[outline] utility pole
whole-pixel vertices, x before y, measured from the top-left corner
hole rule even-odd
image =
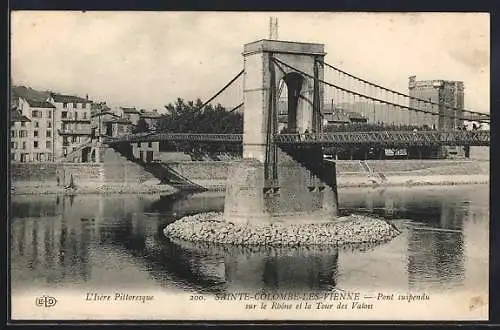
[[[278,21],[277,17],[270,17],[269,24],[269,39],[272,40],[278,40]]]

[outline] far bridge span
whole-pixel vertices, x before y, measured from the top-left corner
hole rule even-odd
[[[310,145],[333,146],[363,146],[393,148],[420,147],[447,146],[490,146],[490,131],[485,131],[477,130],[475,131],[384,131],[362,132],[336,132],[305,134],[278,134],[273,136],[272,142],[278,145]],[[206,142],[215,142],[234,143],[239,144],[243,143],[243,134],[216,134],[194,133],[150,133],[148,134],[137,134],[125,135],[118,138],[105,138],[103,142],[109,144],[115,144],[123,142],[133,143],[142,142],[169,141]]]

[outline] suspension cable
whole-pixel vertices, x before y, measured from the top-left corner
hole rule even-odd
[[[346,75],[353,78],[373,86],[377,87],[386,91],[394,93],[399,95],[405,97],[426,103],[437,105],[441,105],[438,103],[419,98],[411,96],[410,95],[398,92],[368,81],[353,75],[335,67],[323,61],[319,60],[317,61],[319,61],[325,65]],[[448,106],[444,106],[447,108],[458,110],[465,112],[482,116],[485,116],[490,117],[490,115],[485,113],[463,109],[461,109],[454,107]]]
[[[196,111],[200,111],[202,109],[209,103],[218,96],[225,90],[235,81],[244,73],[244,69],[240,72],[228,83],[220,90],[213,96],[207,101],[203,103],[203,105],[199,107]]]
[[[333,87],[346,92],[346,93],[360,96],[364,96],[372,100],[389,105],[396,105],[392,103],[384,100],[371,97],[357,93],[358,92],[351,91],[336,85],[325,81],[318,78],[318,81],[323,83],[331,87]],[[305,72],[294,67],[289,65],[275,57],[274,56],[274,60],[287,67],[312,79],[313,79],[313,76]],[[406,106],[400,105],[401,108],[405,108],[416,112],[431,113],[425,110],[413,108]],[[489,122],[489,120],[471,120],[464,117],[459,118],[463,120],[475,121],[485,123]],[[454,116],[443,114],[439,114],[440,117],[457,118]],[[392,91],[385,89],[388,92],[392,92]]]
[[[228,113],[231,113],[235,111],[244,105],[243,101],[242,103],[241,103],[229,111]]]

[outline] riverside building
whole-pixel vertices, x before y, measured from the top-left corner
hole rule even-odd
[[[89,155],[92,143],[91,132],[91,102],[88,98],[83,98],[76,96],[51,93],[46,100],[36,100],[17,96],[15,108],[11,109],[11,162],[48,162],[67,161],[86,162],[90,161]]]

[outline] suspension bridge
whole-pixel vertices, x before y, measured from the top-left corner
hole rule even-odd
[[[337,213],[337,196],[335,163],[323,160],[323,146],[364,146],[388,148],[441,148],[445,146],[487,146],[491,143],[489,131],[479,130],[464,130],[464,122],[489,123],[490,114],[464,109],[455,102],[427,100],[393,90],[346,72],[325,62],[324,44],[266,40],[261,40],[244,45],[244,68],[197,110],[202,112],[208,104],[222,104],[231,111],[242,111],[244,116],[243,134],[206,134],[198,132],[172,133],[143,133],[103,139],[104,143],[111,145],[155,141],[181,141],[243,144],[243,160],[229,170],[226,190],[225,217],[236,222],[268,221],[303,218],[306,213],[308,219],[325,219]],[[374,123],[378,123],[382,130],[365,132],[347,131],[323,131],[326,100],[331,100],[330,112],[354,111]],[[420,126],[412,130],[397,129],[406,125]]]
[[[459,108],[443,102],[436,102],[419,98],[390,89],[353,75],[323,61],[315,59],[314,65],[329,70],[329,74],[321,74],[331,76],[331,82],[306,72],[280,59],[279,54],[273,54],[269,62],[283,74],[286,70],[296,74],[299,80],[306,78],[313,80],[325,96],[324,99],[332,99],[332,105],[329,110],[334,112],[348,110],[359,113],[369,121],[380,124],[381,131],[355,132],[322,132],[322,125],[307,127],[308,132],[298,130],[293,118],[288,122],[287,133],[273,132],[271,142],[277,144],[319,144],[323,146],[361,146],[395,148],[453,146],[490,146],[490,132],[483,130],[466,131],[461,129],[466,121],[482,124],[490,124],[490,114]],[[243,134],[214,134],[198,133],[156,133],[123,135],[119,137],[106,137],[102,141],[109,144],[124,142],[135,143],[139,142],[172,141],[243,143]],[[241,95],[241,82],[245,70],[241,70],[228,83],[198,108],[200,112],[209,104],[222,104],[231,112],[246,108]],[[323,107],[327,102],[321,102],[314,97],[306,97],[307,92],[299,90],[294,100],[285,94],[288,104],[284,109],[274,110],[272,117],[283,115],[296,116],[298,101],[304,102],[312,107],[313,114],[321,118],[325,115]],[[276,89],[274,97],[278,102],[283,100],[283,92],[288,83],[282,79]],[[402,126],[420,126],[418,131],[411,132],[396,129]],[[288,80],[294,78],[289,73]],[[249,115],[248,110],[243,113]]]

